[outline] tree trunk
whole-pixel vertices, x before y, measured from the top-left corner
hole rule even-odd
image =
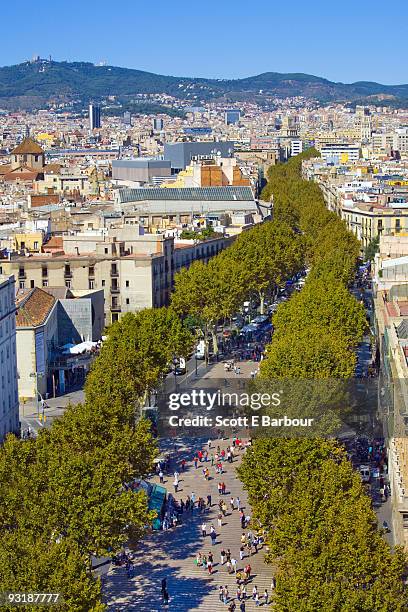
[[[216,329],[213,327],[211,331],[212,338],[213,342],[213,346],[214,354],[217,355],[218,353],[218,344],[216,332]]]
[[[265,293],[262,291],[259,292],[260,304],[260,314],[263,315],[264,313],[264,309]]]

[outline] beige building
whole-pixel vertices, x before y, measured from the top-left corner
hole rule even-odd
[[[392,203],[392,205],[385,206],[378,204],[372,204],[368,202],[351,200],[344,200],[341,210],[341,218],[345,220],[348,227],[358,238],[361,242],[364,248],[370,243],[370,241],[380,235],[402,235],[408,232],[408,207],[406,203]]]
[[[197,243],[189,242],[189,249],[184,250],[185,244],[175,245],[174,238],[166,237],[162,234],[145,234],[140,226],[130,225],[98,232],[81,233],[76,235],[63,237],[61,250],[25,257],[13,254],[8,258],[0,259],[0,272],[14,274],[20,289],[30,288],[65,287],[75,290],[103,289],[105,302],[105,325],[120,319],[121,314],[149,307],[160,307],[168,304],[176,270],[188,266],[195,260],[207,261],[228,245],[233,238],[218,237]]]
[[[381,356],[383,376],[380,383],[380,403],[385,426],[385,433],[388,444],[388,469],[390,482],[392,511],[392,527],[396,544],[402,545],[408,550],[408,371],[408,309],[407,284],[401,291],[400,286],[395,285],[388,291],[377,291],[375,299],[375,320]]]

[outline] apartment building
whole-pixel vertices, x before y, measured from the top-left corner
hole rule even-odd
[[[103,289],[105,304],[105,324],[107,325],[119,319],[122,314],[150,307],[160,307],[168,304],[176,270],[189,265],[197,259],[207,261],[227,246],[233,238],[221,236],[195,244],[191,241],[193,248],[188,254],[182,248],[185,244],[175,244],[174,237],[157,234],[145,234],[141,225],[129,225],[62,237],[62,249],[27,257],[14,253],[0,260],[0,269],[5,273],[14,273],[20,289],[59,287],[65,287],[74,291]]]
[[[16,334],[15,309],[14,294],[15,296],[15,280],[12,275],[0,275],[0,442],[4,441],[5,437],[8,433],[12,432],[18,435],[20,430],[19,417],[19,406],[17,380],[18,382],[17,369]]]
[[[350,230],[354,233],[361,242],[364,248],[370,243],[370,241],[380,235],[398,235],[408,233],[408,202],[404,201],[398,202],[391,202],[386,205],[361,201],[351,200],[344,200],[342,204],[340,215],[345,222]]]
[[[360,150],[359,146],[352,145],[348,144],[336,144],[327,144],[321,147],[320,151],[322,159],[326,162],[332,163],[334,164],[345,163],[354,161],[358,161],[360,156]]]
[[[381,356],[382,370],[380,382],[379,409],[382,416],[388,449],[388,469],[391,493],[392,525],[395,542],[408,550],[408,387],[408,284],[395,284],[383,290],[374,282],[375,296],[374,302],[375,310],[375,323],[378,343]],[[407,266],[405,262],[405,275],[408,282]]]

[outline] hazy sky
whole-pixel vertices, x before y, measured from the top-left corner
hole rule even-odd
[[[163,74],[225,78],[249,76],[268,71],[310,73],[336,81],[351,82],[359,80],[371,80],[389,84],[407,83],[408,19],[408,3],[404,0],[383,1],[375,0],[343,0],[339,2],[324,0],[291,0],[287,1],[265,0],[174,0],[170,1],[158,0],[42,0],[38,2],[21,0],[15,3],[5,2],[1,10],[2,32],[0,46],[0,65],[17,64],[35,55],[62,60],[106,61],[110,64],[141,69]]]

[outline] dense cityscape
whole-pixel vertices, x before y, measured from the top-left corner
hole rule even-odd
[[[312,51],[289,72],[261,72],[255,61],[251,77],[241,68],[215,79],[224,66],[217,46],[211,57],[221,64],[202,76],[165,76],[165,61],[153,72],[103,61],[82,61],[83,41],[79,35],[77,60],[35,53],[0,69],[0,608],[31,610],[51,606],[67,612],[251,611],[261,607],[279,612],[406,612],[408,601],[408,85],[384,85],[369,79],[345,83],[297,71]],[[84,7],[83,23],[107,25],[106,15],[89,15]],[[171,74],[188,74],[189,58]],[[99,54],[105,51],[100,41],[93,40]]]

